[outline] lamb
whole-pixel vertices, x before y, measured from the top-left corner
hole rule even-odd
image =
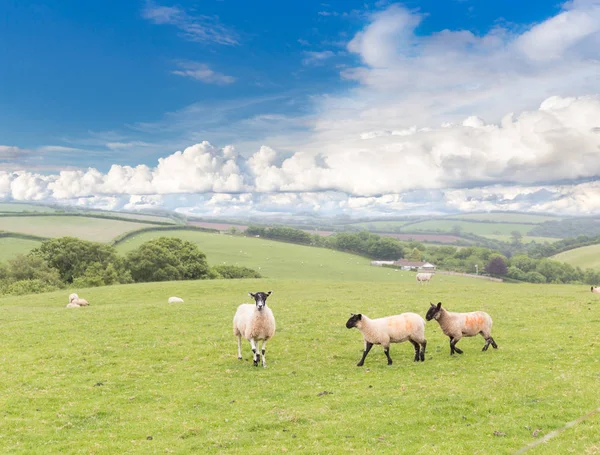
[[[184,301],[184,300],[178,297],[173,296],[168,299],[168,303],[183,303]]]
[[[591,288],[591,292],[595,294],[600,294],[600,287],[596,287],[592,286]]]
[[[363,366],[366,357],[374,344],[382,345],[388,361],[388,365],[392,365],[392,360],[389,354],[390,343],[399,343],[409,340],[414,347],[415,351],[414,362],[424,361],[426,345],[427,344],[424,333],[425,327],[425,322],[421,316],[415,313],[408,313],[375,319],[371,319],[362,314],[352,314],[346,324],[347,329],[355,327],[359,329],[363,336],[365,344],[363,355],[357,366]]]
[[[426,282],[428,285],[433,275],[432,273],[425,273],[421,272],[416,274],[416,279],[421,285]]]
[[[76,293],[72,293],[69,297],[69,305],[67,305],[68,308],[72,308],[74,306],[68,306],[71,305],[75,305],[80,307],[83,306],[89,306],[89,304],[87,300],[79,298],[79,297]]]
[[[436,306],[432,302],[425,319],[429,321],[433,319],[437,320],[444,334],[448,336],[450,340],[450,355],[455,353],[462,354],[462,350],[456,347],[456,343],[464,336],[469,337],[481,334],[486,342],[482,351],[486,351],[490,344],[496,349],[499,348],[491,335],[492,319],[488,313],[481,311],[462,313],[449,312],[444,309],[440,301]]]
[[[256,304],[241,304],[238,308],[233,319],[233,333],[238,339],[238,359],[242,360],[241,344],[242,346],[241,338],[243,337],[249,341],[251,345],[253,354],[253,364],[257,367],[262,351],[262,366],[266,368],[266,359],[265,354],[266,342],[274,336],[276,328],[275,318],[271,310],[266,304],[266,300],[272,293],[272,291],[265,292],[249,293],[250,296],[254,298]],[[261,352],[259,352],[257,346],[256,340],[263,340]]]

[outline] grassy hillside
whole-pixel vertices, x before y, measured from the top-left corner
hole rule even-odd
[[[56,209],[50,207],[35,205],[26,204],[10,203],[0,203],[0,214],[5,213],[35,212],[51,213],[56,211]]]
[[[208,262],[212,265],[224,264],[246,266],[257,270],[264,276],[271,278],[293,278],[305,280],[322,279],[326,276],[330,279],[369,281],[398,281],[400,274],[414,279],[414,274],[407,272],[399,272],[389,269],[369,266],[370,260],[362,257],[327,249],[292,244],[261,239],[181,230],[182,231],[154,232],[142,233],[118,245],[117,250],[123,254],[136,248],[144,242],[161,236],[178,237],[195,243],[207,256]]]
[[[565,262],[571,265],[586,268],[600,269],[600,244],[596,245],[593,245],[574,249],[560,253],[551,258],[555,260]]]
[[[455,226],[459,226],[462,231],[483,236],[490,235],[509,235],[513,231],[518,231],[525,235],[536,226],[534,225],[511,223],[483,223],[463,221],[453,220],[446,220],[440,219],[420,222],[406,225],[403,230],[404,232],[413,231],[431,231],[440,230],[451,233]]]
[[[22,233],[46,237],[51,237],[74,236],[85,240],[89,240],[101,242],[108,242],[118,235],[130,231],[150,226],[144,223],[76,216],[19,216],[12,217],[8,216],[0,217],[0,230]]]
[[[545,215],[515,213],[505,212],[507,213],[495,212],[490,213],[473,213],[449,216],[449,218],[453,218],[467,220],[472,220],[487,221],[507,223],[529,223],[540,224],[547,221],[557,221],[561,219],[560,217]]]
[[[587,287],[543,285],[512,285],[449,277],[425,287],[399,279],[394,282],[338,281],[322,274],[323,280],[279,279],[159,283],[76,290],[92,306],[75,310],[64,309],[69,291],[0,300],[3,333],[0,339],[0,409],[0,454],[32,454],[96,453],[100,454],[287,453],[509,454],[598,407],[598,363],[600,356],[600,299],[590,294]],[[500,349],[481,353],[482,337],[461,340],[462,356],[450,357],[447,339],[434,321],[427,324],[428,349],[425,363],[412,363],[413,349],[409,343],[391,345],[392,366],[387,366],[381,347],[375,346],[362,368],[355,367],[364,346],[360,332],[344,328],[350,312],[362,312],[375,317],[411,310],[423,315],[431,301],[442,301],[452,310],[486,310],[494,317],[493,333]],[[268,302],[276,315],[279,330],[267,346],[268,369],[252,367],[248,342],[243,342],[244,361],[238,361],[230,323],[238,303],[248,301],[247,291],[275,290]],[[591,454],[598,450],[599,414],[526,453],[534,455],[568,453]],[[166,304],[172,294],[185,298],[185,304]]]
[[[34,240],[22,239],[18,238],[6,237],[0,237],[0,262],[4,262],[8,259],[12,258],[20,254],[27,254],[31,250],[41,244],[41,242]]]

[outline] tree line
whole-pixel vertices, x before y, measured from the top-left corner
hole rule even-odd
[[[21,255],[0,264],[0,294],[8,294],[19,295],[44,292],[71,287],[89,287],[140,282],[229,278],[261,278],[260,273],[249,268],[229,265],[209,266],[205,255],[194,243],[177,238],[167,237],[160,237],[144,243],[123,257],[119,256],[115,248],[110,245],[78,239],[73,237],[64,237],[45,241],[26,255]]]

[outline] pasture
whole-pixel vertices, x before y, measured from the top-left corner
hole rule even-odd
[[[457,227],[463,232],[471,233],[482,236],[491,235],[510,235],[512,231],[519,231],[523,236],[537,226],[530,224],[508,223],[489,223],[439,219],[407,224],[402,229],[403,232],[436,231],[452,232]]]
[[[327,249],[279,242],[258,238],[180,230],[164,232],[147,232],[138,234],[115,247],[122,255],[138,247],[145,242],[161,236],[176,237],[195,243],[206,255],[208,263],[213,266],[224,264],[251,267],[267,278],[294,278],[300,280],[313,280],[330,279],[342,281],[397,281],[401,279],[415,281],[415,274],[411,272],[403,272],[390,269],[370,266],[370,259]]]
[[[552,259],[570,264],[570,265],[583,268],[600,269],[600,244],[587,246],[573,249],[558,254],[552,257]]]
[[[27,254],[31,250],[39,246],[41,242],[36,240],[24,239],[12,237],[0,237],[0,263],[12,258],[20,254]]]
[[[117,220],[95,218],[80,216],[51,216],[4,216],[0,217],[0,232],[1,230],[45,237],[55,237],[72,236],[87,240],[102,242],[108,242],[118,235],[127,232],[150,226],[139,222],[133,222]]]
[[[523,213],[501,212],[493,212],[489,213],[472,213],[453,215],[451,215],[447,218],[453,218],[465,220],[474,220],[495,222],[508,223],[529,223],[540,224],[547,221],[558,221],[562,219],[561,217],[548,215],[529,214]]]
[[[29,204],[11,203],[0,203],[0,214],[7,213],[39,212],[48,213],[56,212],[56,209],[46,206]]]
[[[278,278],[157,283],[74,290],[91,302],[90,308],[64,309],[70,289],[53,293],[0,299],[3,332],[0,338],[0,410],[0,452],[8,454],[55,454],[272,453],[509,454],[600,406],[596,387],[600,378],[600,297],[591,295],[587,286],[502,284],[460,277],[436,276],[430,286],[418,286],[411,273],[395,279],[340,281],[325,274],[318,279]],[[362,368],[356,367],[364,345],[359,330],[344,328],[350,312],[362,312],[373,318],[412,310],[424,316],[430,302],[442,301],[450,311],[485,310],[494,318],[493,335],[500,349],[482,352],[483,338],[464,338],[459,344],[465,354],[450,357],[448,341],[434,320],[425,325],[428,344],[425,363],[413,363],[413,348],[409,343],[393,344],[390,353],[395,363],[388,367],[380,345],[373,348]],[[279,325],[274,339],[267,344],[268,369],[252,367],[249,343],[243,342],[244,361],[239,361],[230,322],[239,303],[250,302],[247,291],[274,290],[268,301]],[[599,453],[600,416],[596,414],[527,454]],[[166,304],[171,294],[184,298],[184,304]],[[365,268],[387,278],[386,269]]]

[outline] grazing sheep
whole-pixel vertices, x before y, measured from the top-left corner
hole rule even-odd
[[[427,344],[424,333],[425,326],[425,322],[421,316],[415,313],[402,313],[404,314],[375,319],[371,319],[362,314],[352,314],[346,324],[347,329],[355,327],[359,329],[363,336],[365,344],[363,355],[357,366],[363,366],[366,357],[374,344],[382,345],[388,361],[388,365],[392,365],[392,360],[389,354],[390,343],[400,343],[406,341],[410,341],[415,350],[415,356],[414,361],[424,361],[425,350]]]
[[[173,296],[168,299],[168,303],[183,303],[184,301],[184,300],[178,297]]]
[[[421,285],[425,283],[429,284],[433,275],[432,273],[425,273],[421,272],[416,274],[416,279]]]
[[[254,366],[257,366],[262,352],[262,366],[266,367],[265,349],[267,341],[274,336],[276,327],[275,319],[271,309],[267,307],[266,302],[267,298],[271,295],[272,291],[266,293],[262,292],[252,293],[248,294],[255,299],[255,304],[241,304],[236,311],[233,321],[233,333],[238,339],[238,359],[242,360],[241,344],[242,336],[250,342],[252,349]],[[256,340],[263,340],[261,352],[258,351]]]
[[[73,304],[81,307],[82,306],[89,306],[89,304],[87,300],[79,298],[77,294],[76,293],[72,293],[69,297],[69,304]]]
[[[591,288],[591,292],[595,294],[600,294],[600,287],[596,287],[592,286]]]
[[[71,302],[66,305],[66,308],[80,308],[80,306],[78,304]]]
[[[486,341],[482,351],[486,351],[491,343],[494,349],[498,347],[491,335],[492,319],[486,312],[480,311],[465,313],[448,312],[443,307],[440,301],[437,306],[432,303],[426,315],[426,320],[436,319],[442,330],[450,339],[450,352],[452,356],[456,352],[461,355],[463,351],[456,347],[456,343],[464,336],[469,337],[481,334]]]

